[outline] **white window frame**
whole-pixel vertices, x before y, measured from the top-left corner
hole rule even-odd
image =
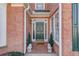
[[[36,6],[37,6],[38,3],[35,3],[35,10],[38,10]],[[43,10],[45,10],[45,4],[43,3],[42,2],[43,6]]]
[[[59,14],[59,9],[55,12],[54,17],[54,23],[55,21],[54,25],[55,27],[54,26],[55,30],[54,36],[55,35],[56,35],[56,30],[55,26],[56,28],[55,23],[56,23],[55,20],[56,22],[55,17],[58,12]],[[55,43],[59,45],[59,43],[55,38],[54,41],[57,42]],[[59,17],[59,16],[58,15],[58,17]],[[59,20],[58,19],[58,21],[59,21]],[[57,36],[55,36],[55,37],[56,37]]]
[[[52,32],[52,27],[51,27],[52,23],[51,22],[52,22],[52,17],[53,17],[53,21],[54,23],[53,23],[53,27],[54,27],[54,41],[59,46],[59,43],[60,41],[59,42],[55,38],[56,37],[55,35],[56,35],[56,30],[55,30],[55,16],[59,12],[59,9],[55,12],[55,14],[50,18],[50,34]],[[60,16],[59,16],[60,17]],[[60,40],[60,39],[59,40]]]
[[[59,9],[58,9],[55,14],[54,17],[57,15],[58,12],[59,14]],[[55,38],[56,43],[59,45],[59,43]],[[55,30],[55,34],[56,36],[56,32]],[[59,15],[58,16],[59,18]],[[55,19],[56,18],[54,18],[54,19]],[[58,20],[59,22],[59,19]],[[55,21],[55,23],[56,23],[56,22]],[[56,31],[56,28],[55,29]]]
[[[0,40],[2,37],[2,42],[0,42],[0,47],[3,47],[7,45],[7,40],[6,36],[7,32],[7,25],[6,27],[7,23],[6,24],[7,20],[7,4],[3,3],[5,4],[0,4],[0,7],[6,9],[2,12],[6,14],[4,15],[3,13],[2,17],[3,15],[1,22],[0,20],[2,27],[0,25],[1,30],[0,31],[1,35],[0,33],[1,37]],[[3,41],[3,39],[4,39],[4,40]]]

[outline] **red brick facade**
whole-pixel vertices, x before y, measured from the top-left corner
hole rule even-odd
[[[12,4],[7,4],[7,46],[5,47],[0,48],[0,54],[3,54],[7,52],[17,51],[24,52],[24,6],[19,7],[18,5],[17,7],[10,5]],[[50,10],[52,14],[50,15],[49,17],[41,17],[41,18],[46,19],[47,18],[48,22],[48,39],[50,36],[50,20],[51,15],[52,15],[53,15],[53,14],[58,7],[58,5],[56,4],[51,4],[47,3],[49,4],[45,4],[45,8],[46,10]],[[32,35],[32,19],[35,18],[40,18],[39,16],[37,17],[31,17],[30,14],[29,16],[27,12],[26,16],[27,14],[26,19],[26,38],[27,40],[28,33],[29,31]],[[34,3],[33,3],[31,4],[30,5],[31,9],[34,10],[36,9],[34,9],[35,5]],[[54,47],[55,45],[55,49],[56,48],[59,50],[57,47],[58,47],[55,43]],[[60,51],[57,52],[57,50],[54,52],[58,53]],[[44,44],[47,45],[47,44],[48,43]]]
[[[12,4],[7,4],[7,46],[5,47],[1,47],[0,50],[0,55],[7,52],[13,51],[17,51],[24,52],[24,6],[18,7],[14,7],[10,5]],[[77,52],[72,51],[72,4],[70,4],[64,3],[66,4],[61,4],[62,10],[62,16],[61,14],[62,18],[62,49],[61,47],[62,51],[62,55],[64,55],[68,56],[69,54],[69,56],[72,55],[79,55],[79,53]],[[47,18],[48,22],[48,38],[50,35],[50,20],[52,15],[53,17],[53,15],[57,9],[58,8],[59,8],[58,4],[52,4],[54,3],[50,4],[49,3],[47,4],[46,2],[45,7],[45,9],[48,10],[52,11],[51,12],[49,17],[38,17],[40,16],[36,17],[31,17],[30,14],[29,16],[27,12],[26,16],[27,14],[26,19],[26,38],[28,36],[28,32],[30,32],[32,35],[32,29],[31,31],[32,27],[32,19],[35,18]],[[55,42],[54,46],[54,50],[58,55],[59,53],[59,47]],[[34,10],[36,9],[34,9],[35,5],[36,4],[32,3],[30,4],[29,4],[31,9]]]

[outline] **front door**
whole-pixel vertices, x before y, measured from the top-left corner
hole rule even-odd
[[[41,19],[35,19],[33,20],[32,21],[32,42],[38,42],[36,41],[41,42],[48,42],[48,32],[47,27],[48,29],[47,20]]]
[[[44,22],[36,22],[36,41],[44,41]]]

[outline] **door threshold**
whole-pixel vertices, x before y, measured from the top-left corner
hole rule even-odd
[[[36,43],[44,43],[44,41],[38,40],[37,39]]]

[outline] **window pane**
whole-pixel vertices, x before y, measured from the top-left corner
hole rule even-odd
[[[47,23],[45,23],[45,39],[47,39]]]
[[[54,34],[54,21],[53,16],[51,22],[51,28],[53,36]]]
[[[34,24],[36,23],[33,23],[33,39],[35,39],[35,31],[34,28],[35,30],[35,25]]]
[[[74,10],[73,15],[73,19],[76,19],[74,20],[73,20],[73,24],[78,24],[78,19],[77,21],[78,15],[77,16],[78,10],[78,4],[76,2],[73,6],[73,12]],[[76,14],[76,12],[77,12],[77,13]]]
[[[59,12],[57,12],[55,16],[55,39],[58,43],[59,41]]]
[[[36,5],[36,9],[39,10],[43,10],[43,8],[44,8],[42,3],[37,3]]]
[[[73,25],[73,33],[72,38],[73,36],[72,41],[72,47],[73,49],[71,50],[75,51],[79,51],[79,40],[78,27],[79,27],[78,22],[79,18],[78,20],[78,4],[76,3],[74,4],[72,4],[72,13]]]

